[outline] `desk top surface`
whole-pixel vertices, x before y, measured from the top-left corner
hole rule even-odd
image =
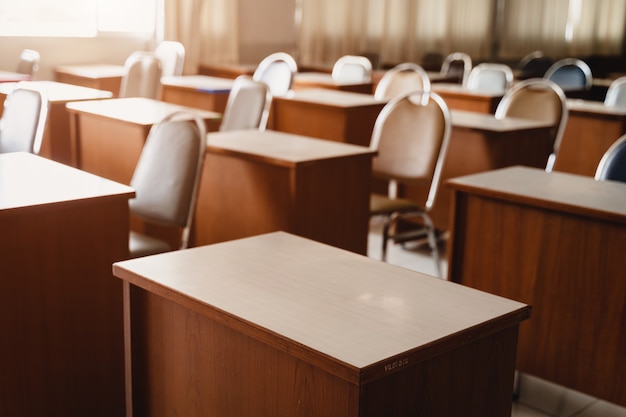
[[[13,209],[71,201],[89,199],[117,195],[129,198],[134,195],[134,190],[129,187],[41,157],[28,153],[9,153],[0,155],[0,213]]]
[[[535,129],[548,128],[552,126],[549,122],[518,118],[511,117],[507,117],[500,119],[491,114],[461,110],[451,109],[450,111],[452,126],[457,127],[468,128],[478,130],[494,132],[511,132],[530,129]]]
[[[608,106],[602,102],[589,100],[573,99],[567,99],[567,106],[570,113],[583,113],[591,115],[599,115],[626,116],[626,107]]]
[[[225,153],[259,159],[271,164],[292,166],[299,163],[362,155],[375,155],[376,152],[366,147],[275,131],[269,130],[264,131],[252,130],[237,131],[209,133],[207,142],[209,151],[220,153]]]
[[[223,116],[219,113],[178,105],[157,100],[145,98],[111,98],[113,99],[72,102],[65,105],[70,112],[83,113],[124,122],[132,123],[145,126],[157,123],[167,116],[178,111],[187,111],[198,115],[205,120],[219,120]]]
[[[287,96],[281,97],[275,97],[275,100],[281,100],[307,103],[318,104],[340,108],[346,108],[377,105],[378,106],[386,105],[386,100],[375,99],[373,95],[360,93],[320,88],[312,88],[310,89],[297,90],[290,92]]]
[[[333,78],[331,73],[321,72],[300,72],[295,74],[294,83],[329,85],[342,86],[365,85],[372,85],[372,81],[356,82],[344,82],[338,81]]]
[[[459,84],[451,83],[433,83],[431,87],[433,91],[443,95],[448,94],[453,94],[459,96],[464,96],[469,97],[491,99],[495,99],[502,98],[505,92],[485,91],[480,91],[469,89]]]
[[[94,79],[105,78],[112,78],[123,77],[126,72],[124,65],[96,64],[85,64],[81,65],[74,65],[60,66],[55,68],[55,72],[68,74],[81,77]]]
[[[120,262],[114,265],[114,275],[175,302],[183,302],[192,309],[209,314],[219,320],[220,313],[230,325],[254,336],[258,332],[271,335],[279,346],[312,349],[333,362],[339,361],[358,370],[373,365],[378,368],[408,365],[415,359],[415,353],[465,343],[470,334],[479,338],[482,326],[507,328],[528,317],[530,310],[526,305],[412,271],[282,232],[276,232],[162,255]]]
[[[185,88],[209,93],[214,92],[229,92],[232,88],[234,81],[234,79],[223,78],[203,75],[183,75],[181,76],[172,76],[164,77],[160,80],[163,86],[171,86]]]
[[[60,103],[81,100],[86,100],[103,99],[113,97],[110,91],[101,90],[80,86],[52,81],[27,81],[16,83],[0,83],[0,94],[9,95],[17,86],[39,91],[46,95],[49,102],[54,103]]]
[[[450,188],[473,194],[495,197],[505,200],[593,217],[601,218],[626,224],[626,183],[610,181],[597,181],[590,177],[554,171],[548,174],[542,169],[517,166],[451,179],[447,183]]]

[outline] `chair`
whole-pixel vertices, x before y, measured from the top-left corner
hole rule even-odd
[[[382,77],[377,85],[374,95],[376,99],[389,99],[404,93],[416,90],[421,90],[427,92],[431,90],[430,80],[427,73],[420,65],[413,63],[402,63],[388,70]],[[427,99],[427,94],[423,96]]]
[[[371,81],[372,69],[372,64],[370,60],[364,56],[350,55],[345,55],[336,60],[333,66],[331,76],[334,81],[340,83],[366,83]]]
[[[562,88],[564,92],[583,91],[591,89],[592,85],[592,75],[590,67],[582,60],[574,58],[564,58],[554,63],[545,73],[544,78],[554,82]]]
[[[229,95],[221,124],[219,130],[224,131],[250,129],[255,129],[264,130],[266,126],[272,97],[268,86],[262,81],[258,81],[249,76],[241,75],[235,79],[234,83]]]
[[[609,180],[616,181],[626,182],[626,135],[623,135],[615,141],[604,154],[598,165],[594,178],[599,181]]]
[[[565,93],[556,83],[542,78],[532,78],[517,83],[506,92],[496,109],[495,116],[498,120],[507,117],[517,117],[543,121],[547,121],[553,125],[553,151],[548,157],[546,171],[551,173],[566,125],[568,113]]]
[[[381,111],[374,125],[370,148],[378,152],[373,162],[373,177],[389,181],[389,190],[387,195],[372,193],[370,201],[370,216],[385,216],[382,240],[382,260],[386,261],[388,239],[404,242],[426,236],[438,274],[442,278],[440,266],[435,227],[428,214],[435,201],[439,185],[444,160],[450,138],[451,124],[448,107],[440,96],[433,92],[413,91],[393,98]],[[397,183],[420,185],[427,184],[428,192],[426,200],[421,204],[411,200],[397,197],[396,189]],[[423,220],[424,227],[416,231],[402,232],[395,230],[398,220],[417,216]],[[422,96],[428,96],[425,101]]]
[[[121,81],[119,97],[142,97],[154,99],[158,99],[160,92],[160,81],[162,73],[162,69],[160,61],[154,53],[146,52],[133,52],[127,59],[125,63],[125,73]]]
[[[40,55],[37,51],[29,49],[25,49],[20,53],[19,61],[16,72],[20,74],[26,74],[30,76],[30,80],[35,80],[38,73],[40,60]]]
[[[261,61],[253,73],[253,79],[257,81],[262,81],[267,84],[273,96],[284,96],[291,90],[294,78],[298,70],[296,62],[289,54],[282,52],[277,52],[268,56]]]
[[[185,49],[182,43],[174,41],[161,41],[155,49],[155,55],[161,60],[162,76],[175,76],[182,75],[183,71],[185,56]]]
[[[4,108],[0,122],[0,153],[19,152],[29,152],[35,154],[39,154],[41,146],[48,113],[48,101],[45,95],[39,91],[23,88],[18,83],[16,88],[10,93],[7,96],[4,103]]]
[[[149,224],[153,224],[182,230],[179,247],[173,247],[166,241],[134,231],[129,235],[129,249],[131,258],[155,254],[188,247],[189,232],[195,206],[202,163],[204,158],[206,143],[206,135],[204,121],[189,112],[176,112],[152,127],[142,151],[130,184],[136,190],[136,197],[129,201],[131,214]]]
[[[626,76],[623,76],[616,79],[611,83],[607,91],[604,102],[606,106],[626,108]]]
[[[458,77],[459,83],[465,86],[472,68],[472,59],[468,54],[460,52],[455,52],[446,56],[441,67],[441,74],[448,77]]]
[[[521,80],[530,78],[543,77],[548,69],[555,63],[554,59],[544,55],[542,51],[533,51],[524,56],[519,62],[516,68],[517,72],[517,78]]]
[[[508,65],[495,63],[482,63],[471,69],[466,86],[469,90],[486,92],[503,93],[509,89],[513,82],[513,71]]]

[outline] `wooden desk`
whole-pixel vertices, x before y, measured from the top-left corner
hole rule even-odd
[[[40,91],[47,96],[49,104],[47,122],[41,147],[40,155],[69,165],[72,163],[72,152],[69,114],[66,109],[66,103],[74,101],[82,101],[108,98],[112,96],[111,92],[51,81],[33,81],[31,82],[21,82],[21,86]],[[2,83],[0,87],[0,101],[4,102],[5,97],[16,87],[18,83]]]
[[[451,116],[453,127],[449,146],[443,168],[438,194],[430,215],[437,229],[444,231],[449,229],[451,193],[445,184],[445,180],[465,175],[482,172],[513,165],[521,165],[545,168],[548,157],[552,151],[553,142],[550,133],[550,125],[545,122],[524,119],[508,118],[500,120],[491,115],[452,109]],[[425,201],[428,188],[424,187],[404,187],[406,196],[421,201]]]
[[[200,64],[198,68],[198,74],[216,77],[234,79],[241,75],[252,75],[257,68],[257,64]]]
[[[626,184],[615,182],[596,182],[591,178],[556,172],[549,174],[537,169],[515,167],[497,171],[454,179],[449,184],[454,193],[453,220],[449,245],[449,277],[453,281],[533,305],[533,320],[521,325],[517,365],[520,370],[626,407],[626,290],[624,249],[626,245]]]
[[[439,94],[444,100],[450,109],[466,110],[490,114],[494,114],[498,104],[503,97],[503,93],[472,91],[458,84],[438,83],[432,84],[432,90]]]
[[[67,108],[71,115],[73,165],[87,171],[124,184],[129,184],[137,162],[151,127],[168,115],[180,110],[192,111],[200,115],[206,121],[208,130],[216,130],[221,118],[221,114],[172,104],[145,98],[117,98],[113,99],[68,103]]]
[[[205,245],[274,231],[282,230],[363,254],[367,253],[367,241],[369,218],[369,179],[371,175],[371,161],[375,153],[367,148],[271,131],[239,131],[210,133],[204,162],[192,236],[195,245]]]
[[[613,142],[626,132],[626,109],[606,106],[600,102],[581,100],[568,100],[568,121],[554,167],[555,170],[594,177],[597,166],[603,155]]]
[[[518,323],[531,315],[528,306],[280,232],[114,264],[114,274],[125,281],[125,310],[130,317],[125,333],[129,354],[127,407],[134,417],[184,415],[190,417],[210,415],[237,416],[316,416],[335,417],[380,416],[511,416],[512,387]]]
[[[373,94],[373,82],[353,83],[337,82],[332,78],[332,74],[323,72],[298,72],[294,78],[293,89],[295,90],[315,88],[322,88],[359,93],[369,94]]]
[[[220,113],[224,113],[229,94],[233,84],[233,79],[213,77],[201,75],[187,75],[183,76],[174,76],[162,78],[161,83],[162,87],[161,94],[161,99],[166,102],[177,104]]]
[[[364,146],[369,146],[374,123],[380,111],[387,102],[378,100],[371,95],[325,89],[308,89],[293,92],[289,97],[274,97],[272,105],[273,122],[272,126],[275,130]]]
[[[132,189],[28,153],[0,154],[0,298],[0,325],[3,335],[0,351],[0,415],[19,417],[44,416],[122,416],[124,411],[124,361],[122,298],[122,285],[112,277],[111,263],[128,258],[129,200],[134,194]]]
[[[114,97],[118,97],[122,78],[126,72],[125,66],[121,65],[91,64],[85,65],[76,65],[62,66],[55,68],[54,73],[55,81],[82,86],[102,90],[110,91]]]

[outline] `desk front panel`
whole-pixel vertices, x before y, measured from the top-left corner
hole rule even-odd
[[[97,89],[111,92],[114,97],[118,97],[123,76],[125,72],[124,66],[108,65],[87,65],[83,66],[80,65],[76,66],[70,66],[57,68],[54,72],[54,80],[59,82]]]
[[[504,94],[485,94],[471,91],[459,85],[455,84],[449,85],[444,83],[440,84],[435,83],[431,89],[442,97],[450,109],[463,110],[489,114],[494,114],[498,105]]]
[[[218,113],[224,113],[229,94],[227,91],[213,92],[206,92],[196,89],[168,84],[162,84],[161,99],[166,102],[199,109],[217,112]]]

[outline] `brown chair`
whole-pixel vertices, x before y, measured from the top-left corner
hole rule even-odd
[[[158,99],[160,95],[162,69],[160,60],[154,53],[138,51],[131,54],[125,62],[125,74],[122,78],[119,96],[123,98],[130,97],[141,97],[154,99]]]
[[[22,87],[19,82],[16,88],[10,93],[7,96],[4,103],[4,108],[0,122],[0,153],[19,152],[27,152],[38,154],[40,150],[47,118],[48,108],[48,101],[46,97],[42,92]]]
[[[546,171],[551,172],[559,149],[567,121],[568,112],[565,93],[556,83],[542,78],[532,78],[518,83],[506,92],[496,109],[495,117],[501,119],[508,117],[516,117],[542,121],[546,121],[553,125],[552,133],[553,137],[553,151],[547,158]]]
[[[438,275],[442,277],[437,244],[436,229],[429,216],[429,212],[435,201],[439,185],[442,169],[450,138],[451,124],[448,107],[440,96],[433,92],[413,91],[393,98],[381,111],[376,121],[371,139],[370,148],[378,152],[373,162],[373,178],[389,181],[389,192],[385,195],[373,192],[370,201],[370,216],[384,216],[382,243],[382,260],[386,261],[388,239],[402,242],[427,237],[428,242]],[[421,185],[428,184],[428,193],[425,201],[420,202],[398,197],[395,192],[398,184]],[[423,220],[423,228],[406,232],[395,230],[398,220],[417,216]]]
[[[136,190],[136,197],[129,201],[131,214],[148,224],[177,229],[180,233],[180,245],[173,246],[165,240],[132,230],[129,237],[129,250],[131,258],[155,254],[188,247],[189,236],[197,194],[201,169],[206,147],[206,135],[204,122],[192,113],[184,112],[176,112],[152,127],[142,151],[130,184]]]
[[[375,94],[375,98],[380,99],[390,99],[396,96],[415,90],[430,91],[431,87],[429,78],[427,73],[420,65],[413,63],[403,63],[395,66],[387,71],[380,80],[376,87]]]

